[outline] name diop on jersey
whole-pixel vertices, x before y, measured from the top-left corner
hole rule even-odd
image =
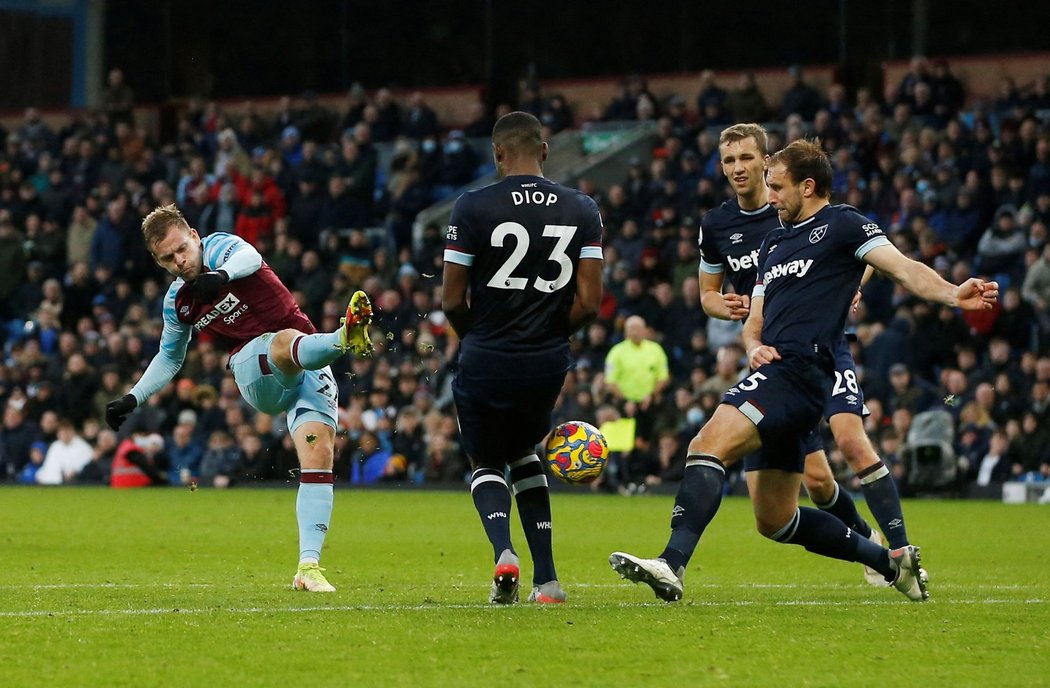
[[[800,278],[806,274],[814,262],[813,259],[796,259],[787,263],[775,265],[764,273],[764,282],[767,286],[773,280],[780,277],[793,274]]]
[[[202,330],[218,317],[225,316],[224,321],[231,326],[239,316],[248,310],[248,304],[242,304],[239,298],[231,293],[221,300],[212,310],[202,317],[193,325],[198,331]]]
[[[557,202],[559,197],[554,193],[545,193],[539,190],[526,191],[511,191],[512,202],[516,206],[524,204],[542,205],[549,206]],[[535,186],[533,182],[532,184],[522,184],[522,187]]]

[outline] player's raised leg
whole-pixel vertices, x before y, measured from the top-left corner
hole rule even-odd
[[[610,557],[610,565],[627,580],[647,583],[662,600],[675,601],[681,598],[684,589],[683,580],[685,569],[705,529],[719,509],[726,478],[725,469],[745,454],[758,449],[760,442],[755,425],[735,407],[722,404],[697,436],[690,442],[684,476],[676,495],[671,521],[671,535],[662,553],[656,559],[645,559],[623,552],[614,552]]]
[[[289,432],[293,439],[300,465],[300,482],[296,505],[300,549],[299,568],[293,582],[294,589],[330,593],[335,590],[324,578],[319,567],[320,556],[332,514],[334,478],[332,473],[335,429],[337,425],[337,389],[330,369],[285,371],[275,363],[275,349],[284,350],[280,335],[266,333],[253,339],[231,357],[230,367],[242,396],[258,411],[272,415],[286,413]]]
[[[329,333],[306,334],[292,329],[282,330],[276,334],[270,350],[271,361],[285,373],[293,374],[301,370],[318,370],[325,367],[349,351],[360,358],[372,356],[373,348],[368,329],[372,320],[372,308],[368,296],[362,291],[356,291],[352,297],[339,329]]]
[[[300,481],[296,503],[300,550],[299,566],[293,581],[293,589],[314,592],[334,592],[335,588],[327,581],[319,564],[325,538],[330,526],[334,500],[333,454],[334,450],[334,428],[326,423],[315,421],[306,421],[297,426],[292,434],[300,464]]]

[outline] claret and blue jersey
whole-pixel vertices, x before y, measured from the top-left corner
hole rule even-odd
[[[183,279],[177,278],[171,283],[164,297],[162,315],[164,325],[158,355],[132,391],[140,403],[169,381],[181,367],[192,331],[208,332],[220,346],[232,354],[260,335],[287,329],[295,329],[308,334],[316,331],[312,323],[299,308],[291,294],[251,244],[236,236],[224,233],[214,233],[201,239],[204,270],[216,270],[237,264],[237,270],[226,269],[232,280],[211,300],[201,299]]]

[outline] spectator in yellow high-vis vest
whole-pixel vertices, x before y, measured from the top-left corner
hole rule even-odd
[[[605,371],[605,382],[615,397],[636,403],[644,412],[657,400],[669,381],[668,359],[661,345],[647,338],[648,330],[645,320],[638,315],[628,317],[624,325],[625,339],[611,348],[606,358]]]

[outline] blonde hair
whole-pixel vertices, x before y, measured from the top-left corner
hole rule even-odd
[[[726,128],[721,133],[719,139],[719,146],[748,138],[754,138],[760,153],[764,156],[768,153],[768,136],[764,127],[756,123],[739,123]]]
[[[174,225],[178,225],[188,231],[190,228],[182,213],[178,209],[174,203],[157,207],[146,216],[142,223],[142,233],[148,248],[152,251],[154,245],[166,236],[169,228]]]

